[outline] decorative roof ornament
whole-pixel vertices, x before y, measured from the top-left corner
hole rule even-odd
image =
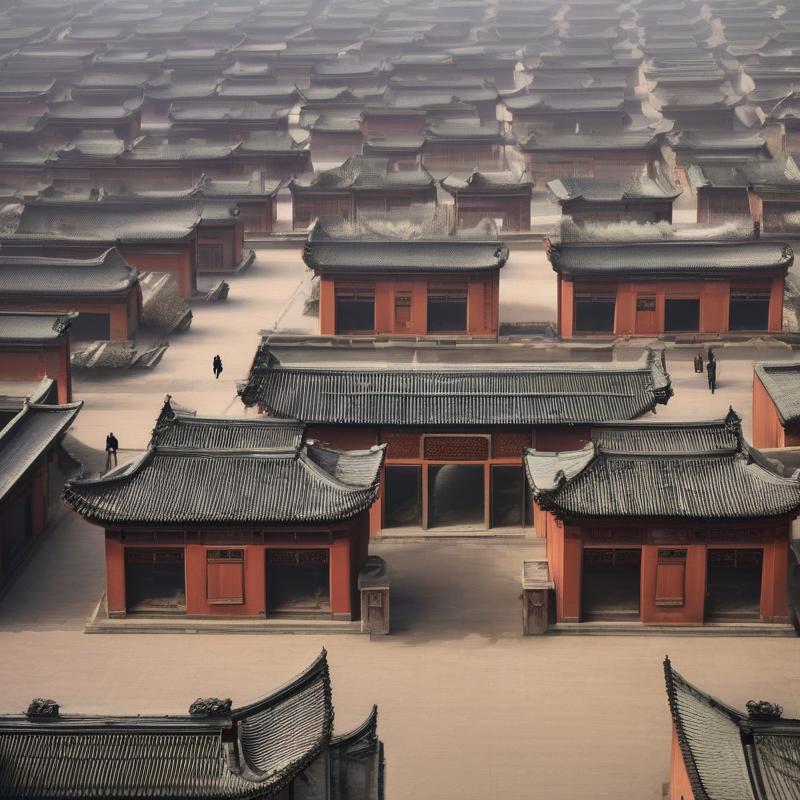
[[[190,705],[189,714],[194,717],[215,717],[226,716],[230,714],[232,706],[232,700],[229,698],[224,699],[216,698],[198,698]]]
[[[55,718],[59,717],[60,707],[58,703],[51,699],[39,698],[34,698],[29,705],[25,713],[28,718]]]
[[[781,705],[761,700],[751,700],[746,703],[746,708],[749,720],[776,720],[781,718],[783,713],[783,709]]]

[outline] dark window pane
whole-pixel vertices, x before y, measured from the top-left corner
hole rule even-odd
[[[576,333],[613,333],[615,313],[616,298],[607,296],[601,297],[580,297],[575,298],[575,320],[574,329]]]
[[[699,330],[700,305],[699,299],[665,299],[665,332],[693,332]]]
[[[427,327],[429,333],[443,332],[462,333],[467,331],[467,289],[455,286],[453,289],[445,289],[430,291],[428,296],[427,311],[428,318]]]
[[[764,331],[768,329],[769,323],[769,308],[770,302],[769,293],[736,293],[732,292],[729,307],[729,329],[733,331]]]
[[[483,527],[485,523],[484,508],[484,465],[459,465],[449,464],[429,467],[429,527],[468,525]]]
[[[514,526],[521,527],[524,520],[525,480],[522,466],[492,466],[492,508],[491,513],[492,527]]]
[[[421,468],[412,466],[386,466],[385,471],[384,500],[385,522],[386,527],[420,526],[421,522]]]
[[[374,331],[374,291],[352,291],[350,292],[337,292],[336,299],[336,333],[370,333]]]
[[[109,314],[99,313],[90,313],[80,312],[78,317],[71,323],[70,332],[73,340],[81,341],[96,340],[105,340],[109,339],[110,333],[110,323]]]

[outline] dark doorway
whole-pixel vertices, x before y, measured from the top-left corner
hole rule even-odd
[[[769,327],[769,316],[770,294],[769,289],[761,290],[737,290],[731,289],[729,308],[729,331],[766,331]]]
[[[429,499],[429,527],[485,526],[484,479],[484,465],[447,464],[430,467],[428,483]]]
[[[665,332],[695,332],[699,330],[700,312],[700,299],[665,299]]]
[[[575,296],[575,318],[574,329],[575,333],[613,333],[614,329],[616,298],[615,294],[580,294]]]
[[[32,506],[31,495],[27,494],[10,503],[0,517],[0,575],[7,577],[23,559],[33,537],[32,522]]]
[[[638,620],[640,615],[640,579],[641,551],[637,549],[600,549],[586,548],[583,553],[582,606],[582,619],[587,621],[596,620]]]
[[[127,549],[125,570],[126,592],[126,607],[129,612],[172,612],[185,610],[185,587],[184,554],[182,549]]]
[[[329,552],[324,549],[307,550],[272,550],[267,552],[267,616],[286,614],[303,615],[314,615],[330,613],[330,585]]]
[[[421,476],[421,468],[414,466],[387,466],[385,470],[384,487],[384,505],[385,527],[389,528],[398,527],[417,527],[421,525],[422,513]]]
[[[110,337],[110,321],[109,314],[80,312],[78,316],[72,323],[70,327],[70,332],[73,339],[77,341],[108,340]]]
[[[466,286],[429,289],[427,308],[427,329],[429,333],[465,333],[467,329],[467,290]]]
[[[361,289],[359,290],[336,290],[336,334],[359,333],[374,333],[375,319],[375,294],[373,289]]]
[[[705,615],[707,620],[757,620],[760,616],[760,611],[763,553],[762,549],[709,549],[707,556],[707,582]]]
[[[522,466],[491,466],[491,527],[522,527],[525,522],[525,514],[524,509],[526,498],[526,482]]]

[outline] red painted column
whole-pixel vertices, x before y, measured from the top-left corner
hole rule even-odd
[[[775,540],[764,547],[763,556],[760,621],[770,623],[788,622],[787,596],[788,562],[788,542],[787,531],[784,529],[777,534]]]
[[[119,539],[107,532],[105,541],[106,563],[106,599],[109,616],[124,616],[126,612],[125,581],[125,556],[124,547]]]
[[[206,613],[207,606],[206,597],[206,569],[205,548],[200,544],[187,544],[184,549],[185,590],[186,614],[201,614]]]
[[[582,556],[583,548],[582,541],[577,530],[571,530],[565,526],[563,530],[563,556],[561,602],[557,604],[558,622],[580,622],[581,606]]]
[[[351,563],[349,534],[340,534],[335,536],[330,549],[330,580],[331,612],[333,619],[343,619],[348,620],[352,619],[351,590]]]

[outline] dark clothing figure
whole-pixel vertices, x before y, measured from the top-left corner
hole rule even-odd
[[[106,448],[107,455],[106,466],[106,470],[110,469],[113,460],[113,465],[117,467],[117,452],[119,447],[119,443],[112,431],[106,438]]]
[[[694,359],[694,369],[695,373],[703,373],[704,370],[702,353],[698,353]]]
[[[715,394],[716,383],[717,365],[715,359],[710,359],[707,364],[706,370],[709,388],[712,394]]]
[[[216,379],[218,379],[223,370],[221,358],[219,355],[216,355],[213,360],[213,364],[212,368]]]

